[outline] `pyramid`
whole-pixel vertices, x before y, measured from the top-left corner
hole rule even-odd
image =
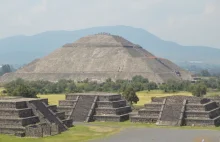
[[[7,74],[0,78],[0,82],[7,82],[13,80],[17,78],[22,78],[28,80],[40,80],[57,81],[61,79],[69,79],[77,81],[88,79],[92,81],[102,82],[109,78],[113,80],[122,79],[130,79],[134,76],[139,75],[149,79],[149,80],[157,83],[161,83],[165,82],[170,79],[175,80],[191,80],[191,74],[188,72],[182,69],[170,61],[166,59],[158,58],[138,45],[134,44],[120,36],[112,35],[105,33],[91,35],[81,38],[75,42],[70,44],[65,44],[63,47],[59,48],[47,56],[40,59],[35,60],[22,68],[18,70],[14,73]]]

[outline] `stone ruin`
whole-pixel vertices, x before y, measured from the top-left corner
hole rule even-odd
[[[144,109],[139,110],[137,115],[131,116],[131,121],[134,122],[138,122],[155,123],[158,125],[184,126],[219,126],[220,122],[220,108],[219,101],[220,103],[220,98],[204,98],[185,96],[169,96],[171,97],[152,98],[152,102],[144,105]]]
[[[83,81],[88,79],[89,81],[104,82],[110,77],[113,81],[119,80],[132,80],[132,77],[139,75],[142,76],[150,81],[157,83],[162,83],[166,82],[171,79],[178,81],[183,80],[187,80],[191,81],[193,79],[190,72],[186,71],[167,59],[159,58],[146,50],[140,46],[129,41],[122,37],[116,35],[112,35],[105,33],[100,33],[102,34],[91,35],[83,37],[73,43],[66,44],[56,50],[48,55],[40,59],[35,60],[23,67],[19,69],[15,72],[5,74],[0,77],[0,83],[6,83],[19,78],[26,80],[34,81],[39,80],[44,80],[52,82],[56,82],[62,79],[78,81]]]
[[[67,130],[69,126],[70,127],[71,127],[73,122],[72,119],[66,119],[65,117],[65,113],[63,112],[58,112],[57,110],[57,106],[55,105],[48,105],[48,99],[39,99],[17,98],[0,98],[0,133],[3,134],[10,134],[22,137],[42,137],[46,136],[55,135]]]
[[[66,100],[63,100],[59,101],[58,111],[64,111],[66,116],[66,119],[73,119],[74,121],[81,122],[102,121],[110,121],[119,122],[124,121],[129,119],[129,114],[131,111],[131,107],[126,104],[128,103],[124,100],[120,94],[93,93],[89,93],[83,94],[84,93],[80,93],[76,94],[70,94],[66,95]]]

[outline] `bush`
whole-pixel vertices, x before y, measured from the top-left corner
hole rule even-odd
[[[192,86],[192,95],[194,96],[201,97],[206,94],[207,90],[207,88],[204,83],[198,83],[200,84],[196,84]]]
[[[138,95],[137,97],[136,93],[132,87],[130,87],[126,88],[126,89],[122,94],[129,103],[130,101],[131,106],[134,102],[136,104],[139,100]]]
[[[13,96],[19,96],[24,97],[33,98],[37,96],[37,93],[35,89],[28,84],[28,83],[21,79],[16,79],[18,80],[9,83],[4,86],[8,95]]]

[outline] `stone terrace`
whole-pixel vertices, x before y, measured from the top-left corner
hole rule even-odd
[[[216,98],[203,98],[184,96],[169,96],[171,97],[152,98],[152,102],[149,104],[145,104],[145,108],[138,111],[138,113],[136,116],[132,116],[131,119],[132,122],[138,122],[155,123],[158,125],[170,125],[181,126],[185,125],[190,126],[218,126],[220,123],[220,113],[219,100],[218,98],[216,103]]]
[[[65,113],[63,112],[59,112],[57,111],[57,107],[53,105],[48,105],[48,100],[46,99],[40,99],[18,98],[0,98],[0,133],[5,134],[10,134],[22,137],[26,136],[27,137],[40,137],[53,135],[58,134],[62,132],[67,130],[68,128],[72,126],[72,120],[70,119],[65,119]]]
[[[120,94],[97,93],[87,93],[85,94],[80,93],[76,94],[70,94],[66,95],[66,100],[59,101],[59,105],[58,109],[61,111],[65,111],[66,118],[73,118],[74,121],[82,122],[99,121],[114,121],[118,122],[128,120],[129,118],[129,114],[131,111],[131,107],[127,105],[126,101],[124,100]]]

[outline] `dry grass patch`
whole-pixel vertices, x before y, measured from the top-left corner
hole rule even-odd
[[[37,97],[42,98],[48,98],[49,104],[52,105],[58,105],[59,100],[65,100],[65,94],[48,94],[46,95],[37,95]]]
[[[164,92],[160,90],[157,90],[153,91],[149,91],[151,92],[145,91],[137,92],[137,96],[139,97],[139,101],[136,105],[135,103],[135,106],[142,106],[147,103],[150,103],[151,102],[151,98],[154,97],[162,97],[169,96],[180,95],[191,96],[193,95],[189,92],[184,92],[168,93],[164,93]]]

